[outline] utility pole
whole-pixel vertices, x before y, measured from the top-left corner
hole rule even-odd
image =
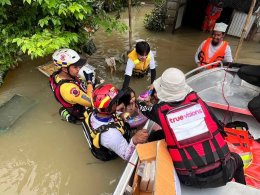
[[[234,60],[235,61],[237,60],[238,54],[243,42],[245,36],[248,28],[248,26],[250,22],[253,11],[253,9],[255,6],[256,0],[252,0],[250,9],[247,15],[246,21],[244,26],[243,29],[240,39],[240,40],[235,53]]]
[[[133,50],[132,49],[132,26],[131,17],[132,19],[131,12],[131,0],[128,0],[128,8],[129,22],[129,51]]]

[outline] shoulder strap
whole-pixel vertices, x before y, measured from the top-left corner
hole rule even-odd
[[[117,126],[117,124],[115,123],[109,123],[105,125],[102,125],[94,130],[95,131],[97,132],[95,133],[102,133],[106,131],[110,128],[116,128]]]
[[[102,125],[93,131],[95,131],[97,133],[101,133],[106,131],[110,128],[117,128],[123,135],[124,133],[124,128],[123,130],[121,129],[122,125],[121,124],[122,120],[118,117],[115,115],[113,115],[115,121],[104,125]]]

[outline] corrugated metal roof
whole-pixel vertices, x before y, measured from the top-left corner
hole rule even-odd
[[[242,33],[244,25],[246,21],[247,14],[241,12],[235,11],[233,17],[233,19],[229,27],[227,34],[238,37],[240,37]],[[250,20],[249,25],[245,36],[246,38],[250,30],[255,19],[255,16],[251,16],[251,22]]]

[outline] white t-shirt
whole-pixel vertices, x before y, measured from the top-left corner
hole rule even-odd
[[[100,141],[101,145],[110,150],[114,152],[123,159],[127,161],[129,160],[133,153],[135,149],[135,144],[134,146],[133,142],[131,138],[130,143],[128,143],[121,133],[115,128],[109,128],[109,130],[101,134]],[[93,114],[92,113],[90,120],[90,122],[93,128],[95,129],[102,125],[104,125],[114,121],[113,118],[107,119],[102,119],[102,121]]]
[[[135,66],[134,62],[130,59],[128,57],[128,59],[125,71],[125,75],[133,76],[132,75],[132,73]],[[156,65],[153,52],[151,50],[150,52],[150,63],[149,65],[150,69],[155,69]]]
[[[232,54],[230,46],[228,45],[226,49],[225,54],[223,61],[224,62],[233,62]],[[222,46],[223,42],[222,43],[216,46],[213,46],[211,43],[209,47],[208,54],[209,58],[211,58],[220,47]],[[196,64],[200,63],[199,58],[198,60],[198,55],[200,51],[201,51],[203,46],[206,41],[207,40],[203,41],[197,50],[196,54],[195,55],[195,60]]]

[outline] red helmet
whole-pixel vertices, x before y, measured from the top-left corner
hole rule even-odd
[[[118,93],[119,93],[117,88],[116,88],[111,84],[103,84],[105,85],[98,86],[94,91],[92,95],[93,99],[94,108],[99,109],[99,112],[102,113],[106,114],[110,113],[112,106],[116,101]]]

